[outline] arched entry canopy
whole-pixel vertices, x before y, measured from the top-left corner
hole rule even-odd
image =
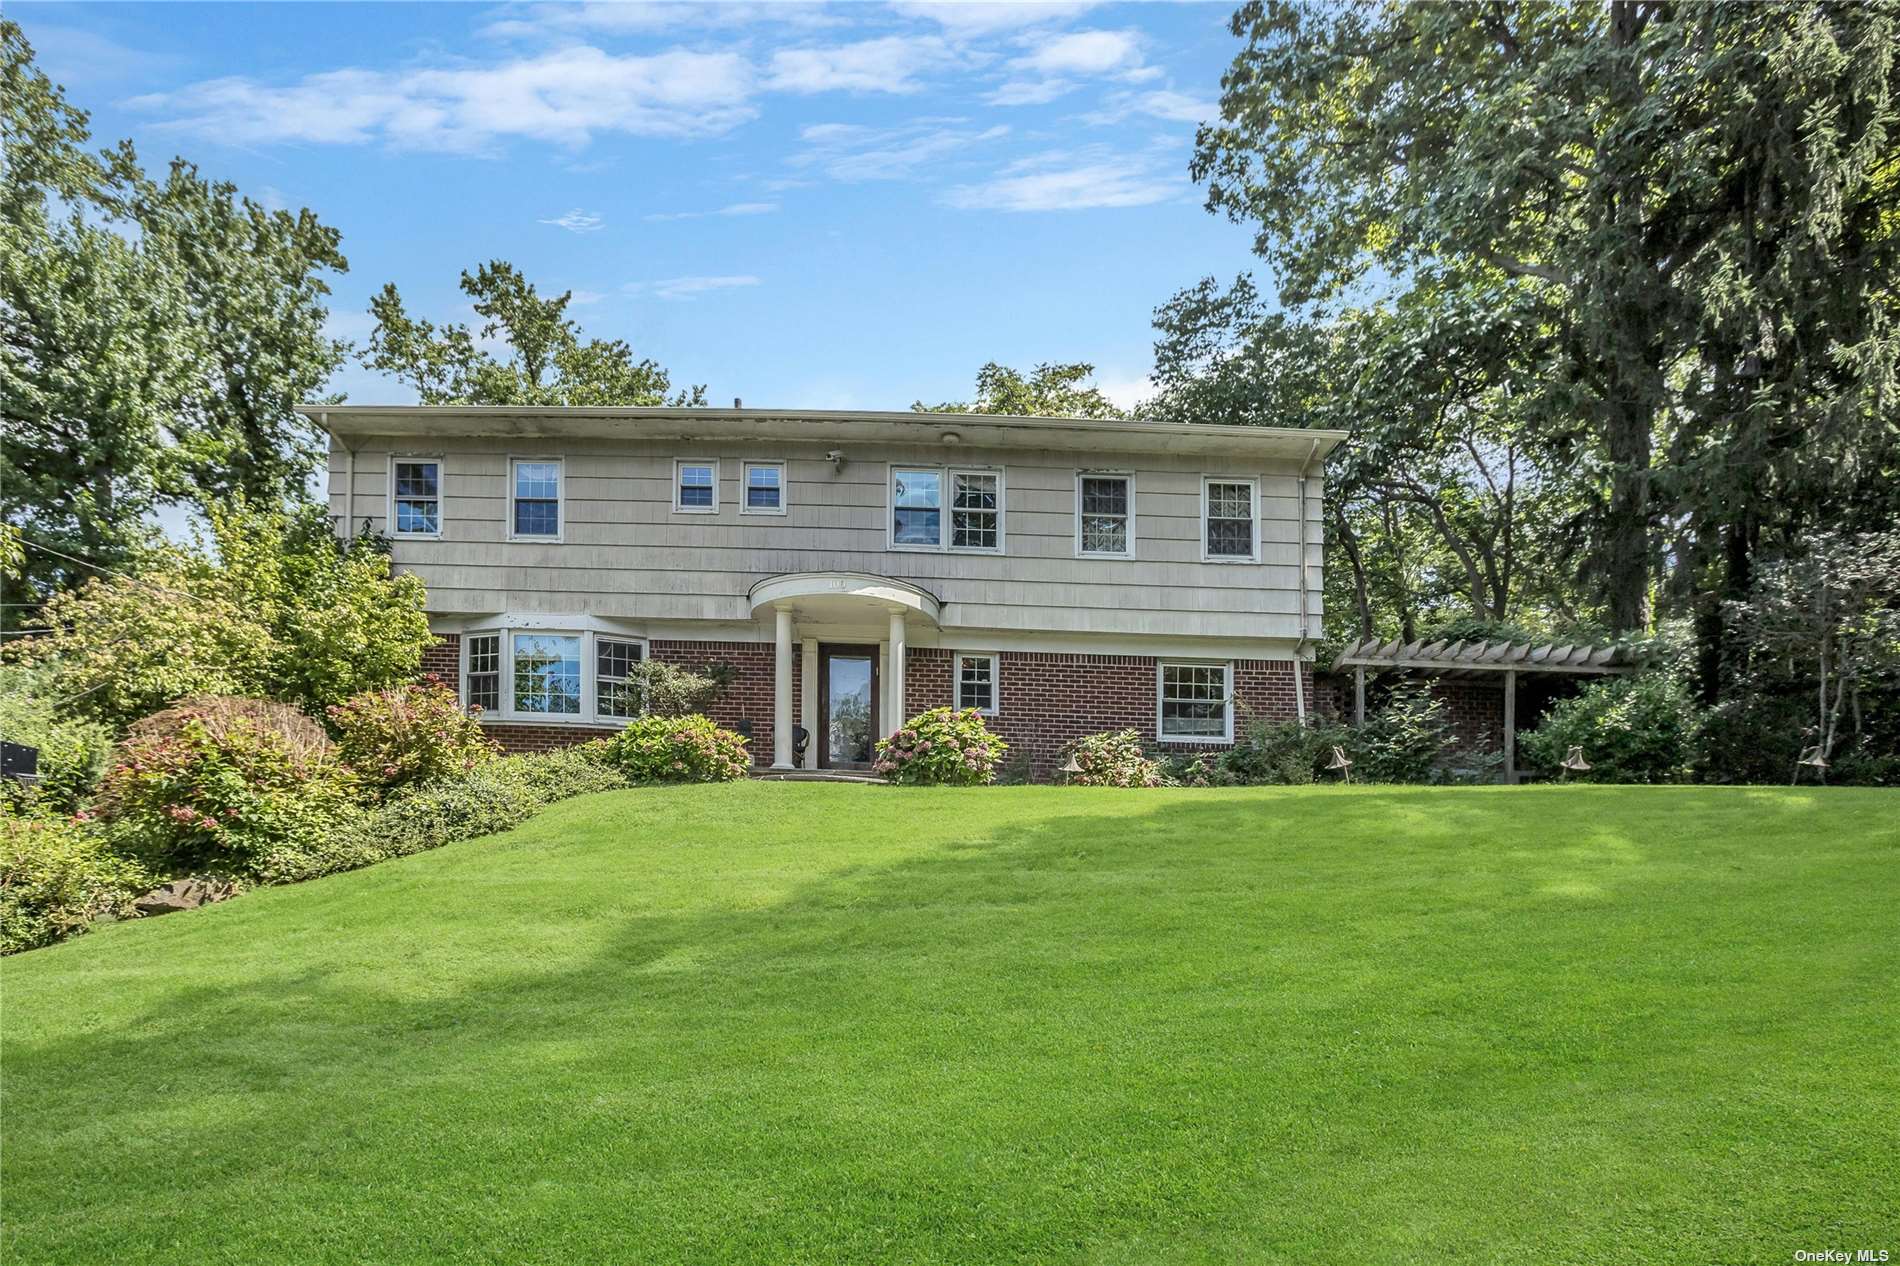
[[[879,619],[893,611],[921,619],[931,627],[938,626],[941,604],[937,598],[926,590],[902,580],[856,572],[800,572],[771,577],[752,586],[748,596],[755,617],[768,608],[779,609],[790,607],[811,624],[845,625]]]
[[[859,657],[869,673],[883,659],[882,686],[870,686],[880,703],[873,721],[879,735],[899,726],[904,714],[907,629],[913,621],[936,629],[942,605],[935,595],[909,582],[857,572],[810,572],[785,574],[760,581],[749,590],[750,609],[755,618],[770,614],[775,626],[774,769],[791,769],[794,757],[792,668],[795,641],[804,643],[801,714],[806,730],[819,730],[818,676],[819,636],[881,645],[878,656],[867,650]],[[817,743],[807,750],[807,763],[815,761]]]

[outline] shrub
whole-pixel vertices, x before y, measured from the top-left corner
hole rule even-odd
[[[139,864],[113,852],[101,832],[69,819],[33,820],[0,816],[0,953],[9,954],[53,943],[84,931],[95,918],[128,914],[134,897],[150,883]]]
[[[1162,785],[1174,787],[1204,787],[1232,784],[1235,780],[1221,769],[1216,758],[1206,754],[1185,755],[1176,753],[1163,756],[1158,763]]]
[[[549,804],[572,796],[627,787],[627,779],[605,761],[603,741],[551,752],[507,757],[483,764],[466,773],[401,791],[361,820],[354,830],[331,838],[324,848],[303,853],[300,868],[271,877],[278,881],[307,879],[514,828]]]
[[[1423,682],[1407,682],[1393,689],[1384,708],[1368,718],[1364,727],[1350,731],[1351,741],[1346,750],[1355,763],[1351,772],[1355,780],[1389,783],[1421,783],[1435,781],[1454,745],[1447,703]]]
[[[0,803],[21,814],[64,816],[73,812],[89,798],[108,764],[112,733],[102,723],[57,715],[50,671],[9,665],[0,668],[0,738],[37,748],[40,783],[30,789],[10,780],[0,782]]]
[[[750,764],[744,738],[718,727],[704,715],[672,717],[650,715],[633,720],[618,734],[607,740],[605,759],[633,782],[716,782],[744,778]]]
[[[661,661],[647,659],[632,667],[627,680],[641,703],[641,710],[648,715],[668,717],[688,716],[705,713],[724,688],[720,677],[712,672],[696,672]]]
[[[998,763],[1008,744],[989,732],[979,711],[940,707],[918,714],[892,735],[877,742],[873,770],[891,782],[903,785],[984,785],[995,780]]]
[[[1569,746],[1580,746],[1592,769],[1581,777],[1600,782],[1665,783],[1685,780],[1696,757],[1698,717],[1686,690],[1674,676],[1661,671],[1599,680],[1575,696],[1554,705],[1536,729],[1521,736],[1521,748],[1528,764],[1556,773]]]
[[[233,716],[218,722],[187,716],[173,733],[130,738],[118,751],[118,762],[105,777],[97,808],[126,852],[139,856],[155,869],[173,873],[196,871],[261,878],[294,866],[294,855],[322,847],[330,834],[351,828],[362,813],[355,800],[356,780],[320,755],[300,754],[283,734],[245,716]]]
[[[463,710],[455,692],[432,678],[424,683],[359,694],[327,710],[338,733],[337,753],[345,765],[372,784],[388,789],[426,783],[469,771],[498,755],[499,749],[470,714]]]
[[[44,666],[58,697],[71,699],[72,711],[118,728],[184,697],[199,694],[253,695],[266,693],[267,667],[276,649],[271,633],[202,565],[177,557],[137,577],[96,578],[73,590],[56,593],[42,606],[39,619],[53,632],[23,639],[8,653]]]
[[[1073,740],[1063,748],[1064,753],[1073,756],[1081,772],[1067,774],[1070,785],[1129,787],[1159,787],[1162,781],[1159,766],[1145,755],[1140,734],[1136,729],[1130,728],[1117,732],[1100,733]]]
[[[198,695],[132,723],[125,734],[128,740],[169,738],[181,733],[188,722],[200,722],[210,736],[223,742],[234,726],[242,723],[278,736],[295,761],[322,761],[332,748],[328,736],[319,724],[293,706],[269,700],[221,695]]]
[[[1280,784],[1305,785],[1324,779],[1334,745],[1345,749],[1351,759],[1358,745],[1358,733],[1346,725],[1322,719],[1310,719],[1305,725],[1297,721],[1261,722],[1252,727],[1246,739],[1217,758],[1217,769],[1227,780],[1240,785]]]

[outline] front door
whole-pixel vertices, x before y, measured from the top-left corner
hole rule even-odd
[[[877,646],[853,645],[821,645],[819,649],[819,766],[826,768],[868,767],[873,760],[875,740],[878,736],[879,674],[879,652]]]

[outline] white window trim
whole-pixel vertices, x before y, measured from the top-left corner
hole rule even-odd
[[[1201,482],[1200,511],[1200,551],[1202,562],[1220,564],[1258,564],[1261,558],[1262,524],[1262,503],[1259,477],[1255,477],[1203,474]],[[1209,552],[1209,486],[1214,483],[1247,485],[1251,490],[1252,526],[1251,554],[1247,556],[1214,555]]]
[[[961,692],[961,672],[964,660],[988,660],[990,669],[991,695],[992,702],[989,708],[976,710],[983,716],[997,716],[1000,711],[1000,657],[995,653],[953,651],[952,694],[951,706],[960,712],[963,708]]]
[[[1218,661],[1179,659],[1157,661],[1155,683],[1155,731],[1158,742],[1166,743],[1204,745],[1223,745],[1233,743],[1234,715],[1234,666],[1232,661]],[[1174,736],[1164,732],[1164,671],[1170,667],[1200,668],[1219,667],[1224,671],[1224,732],[1218,737],[1207,735]]]
[[[1134,472],[1115,470],[1077,470],[1075,478],[1074,523],[1074,549],[1076,558],[1107,559],[1133,559],[1136,555],[1136,488]],[[1083,549],[1083,480],[1090,479],[1118,478],[1124,481],[1127,489],[1126,537],[1126,549],[1120,552],[1092,551]]]
[[[459,694],[463,707],[467,708],[470,642],[475,637],[495,635],[500,637],[499,709],[483,712],[483,720],[492,722],[560,726],[624,726],[630,718],[599,716],[597,693],[597,638],[639,645],[642,663],[651,657],[649,638],[611,630],[545,625],[535,622],[469,628],[461,632]],[[515,711],[514,702],[514,636],[518,634],[579,637],[581,641],[581,710],[573,715]]]
[[[672,512],[684,514],[715,514],[719,513],[721,473],[719,458],[676,458],[673,465]],[[685,466],[709,467],[712,475],[712,504],[708,506],[686,506],[681,503],[680,497],[682,488],[681,475]]]
[[[392,453],[389,458],[386,516],[386,524],[390,538],[406,540],[442,540],[442,527],[446,521],[445,514],[444,480],[445,460],[442,456],[426,454]],[[400,531],[397,527],[396,503],[397,499],[396,467],[400,463],[426,463],[434,463],[437,468],[437,530],[433,532]]]
[[[785,461],[760,460],[743,462],[738,493],[739,513],[745,515],[784,516],[789,504],[788,470]],[[749,503],[749,479],[751,470],[764,467],[776,468],[779,473],[779,488],[780,504],[775,508],[754,508]]]
[[[508,698],[507,685],[510,675],[504,659],[508,640],[507,630],[498,629],[479,629],[460,635],[458,697],[465,712],[470,708],[471,643],[476,637],[497,637],[497,706],[494,710],[483,709],[482,717],[500,718],[503,702]]]
[[[506,475],[507,485],[507,540],[513,542],[562,543],[568,524],[568,516],[565,501],[565,472],[564,457],[510,454],[507,459]],[[520,534],[515,531],[517,492],[516,465],[523,462],[550,463],[556,466],[557,531],[553,534]]]
[[[911,463],[889,462],[886,469],[885,486],[885,521],[888,550],[899,552],[929,552],[980,555],[1001,555],[1006,553],[1006,474],[1003,466],[958,465],[924,462]],[[895,471],[900,470],[938,473],[941,479],[940,538],[936,545],[899,543],[895,539]],[[997,486],[997,543],[995,547],[959,547],[949,544],[954,535],[952,520],[954,493],[954,477],[958,475],[983,475],[995,477]]]

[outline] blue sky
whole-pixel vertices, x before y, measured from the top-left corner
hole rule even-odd
[[[1206,273],[1227,278],[1251,266],[1246,230],[1206,214],[1186,171],[1196,122],[1210,116],[1235,42],[1225,29],[1231,6],[1187,4],[489,5],[463,4],[45,4],[13,2],[7,8],[104,141],[130,135],[151,170],[178,153],[271,205],[308,206],[341,231],[351,271],[335,281],[334,331],[361,343],[368,296],[393,280],[414,312],[438,320],[472,317],[455,283],[461,269],[496,256],[514,261],[545,291],[574,290],[574,314],[590,334],[624,338],[686,382],[706,382],[714,403],[883,409],[967,395],[981,363],[1089,360],[1118,400],[1138,398],[1150,367],[1153,307]],[[397,384],[352,366],[333,384],[358,402],[407,400]]]

